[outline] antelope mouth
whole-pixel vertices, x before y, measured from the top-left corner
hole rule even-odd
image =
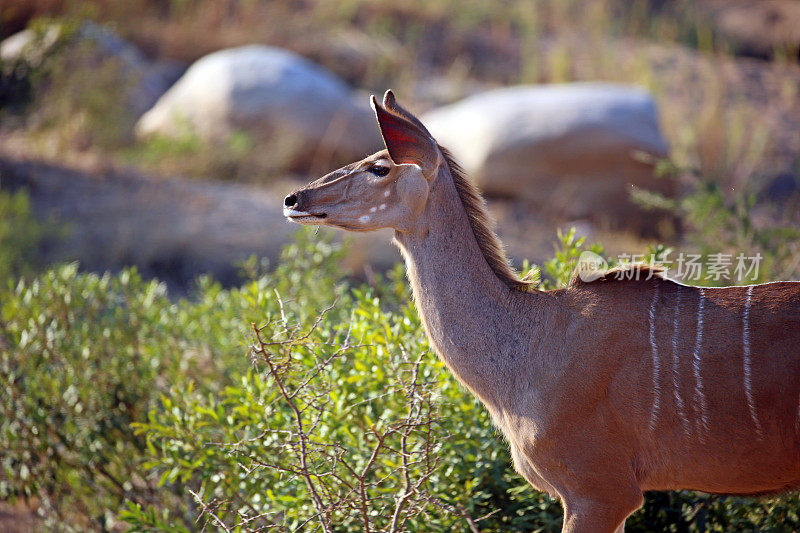
[[[325,219],[328,215],[325,213],[313,213],[305,211],[300,211],[293,209],[284,207],[283,211],[283,215],[288,219],[297,221],[311,219]]]

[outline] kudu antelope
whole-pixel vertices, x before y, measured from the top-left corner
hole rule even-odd
[[[800,485],[800,282],[780,282],[746,287],[700,288],[681,285],[641,266],[639,279],[620,279],[607,273],[588,283],[577,278],[565,289],[541,291],[518,279],[508,265],[501,246],[490,225],[484,201],[444,148],[440,147],[419,120],[397,104],[390,90],[381,104],[373,97],[372,104],[387,149],[333,172],[285,197],[284,214],[293,222],[362,231],[391,227],[405,260],[414,299],[433,347],[459,381],[482,401],[509,442],[515,468],[535,487],[563,500],[564,512],[563,532],[623,531],[625,519],[643,504],[643,491],[685,489],[734,494],[757,494],[783,491]]]

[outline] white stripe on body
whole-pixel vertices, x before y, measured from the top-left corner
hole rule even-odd
[[[658,353],[655,336],[655,306],[657,302],[659,293],[659,284],[655,285],[654,293],[649,312],[649,337],[653,362],[654,397],[649,426],[651,431],[654,431],[660,407],[660,397],[661,393],[659,380],[660,368],[660,362],[658,358]]]
[[[750,338],[749,317],[752,291],[753,285],[747,287],[747,294],[743,316],[743,360],[744,382],[744,388],[750,415],[755,425],[756,431],[760,438],[763,437],[763,429],[757,416],[755,405],[752,392],[751,371],[750,342]]]
[[[693,355],[693,368],[696,385],[695,390],[695,395],[699,401],[695,409],[699,411],[699,416],[696,424],[701,441],[705,441],[704,433],[709,431],[707,416],[706,412],[707,408],[706,399],[703,390],[703,384],[700,370],[701,360],[700,355],[702,346],[704,299],[705,301],[704,289],[700,288],[699,294],[696,340]]]
[[[672,352],[672,379],[677,410],[677,414],[683,426],[684,432],[688,437],[691,431],[689,421],[685,415],[683,399],[680,394],[680,380],[678,350],[679,316],[682,296],[683,292],[679,290],[676,299],[673,321]]]

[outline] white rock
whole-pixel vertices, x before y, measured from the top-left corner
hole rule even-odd
[[[638,160],[635,152],[643,152],[657,158],[665,156],[669,149],[660,132],[655,102],[648,93],[638,88],[602,83],[542,86],[520,86],[489,91],[422,115],[422,120],[440,144],[450,149],[467,172],[487,194],[529,199],[555,214],[571,218],[607,219],[613,222],[631,222],[641,218],[642,212],[629,201],[629,191],[638,186],[669,193],[673,187],[668,180],[655,180],[651,166]]]
[[[235,130],[243,130],[262,138],[281,137],[282,145],[293,147],[299,157],[314,157],[320,154],[336,154],[341,158],[361,157],[381,146],[373,114],[366,103],[357,102],[347,85],[332,74],[308,60],[283,49],[258,45],[252,45],[215,52],[202,58],[192,65],[185,74],[138,122],[135,132],[142,137],[154,134],[178,136],[186,133],[187,128],[207,139],[223,138]]]

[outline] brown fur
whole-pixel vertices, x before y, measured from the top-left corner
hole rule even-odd
[[[665,278],[657,269],[641,264],[613,269],[589,284],[576,278],[563,290],[539,291],[519,282],[507,263],[480,196],[445,152],[389,94],[383,101],[388,110],[375,108],[381,128],[397,129],[384,136],[396,160],[387,175],[378,177],[369,169],[388,160],[384,151],[299,189],[286,199],[287,217],[304,224],[322,224],[361,231],[391,226],[406,263],[413,296],[432,346],[458,380],[482,401],[507,439],[515,467],[531,485],[561,499],[564,506],[563,532],[577,533],[622,531],[626,518],[643,504],[643,491],[691,489],[728,494],[756,494],[780,491],[800,484],[800,282],[785,282],[719,289],[688,287]]]

